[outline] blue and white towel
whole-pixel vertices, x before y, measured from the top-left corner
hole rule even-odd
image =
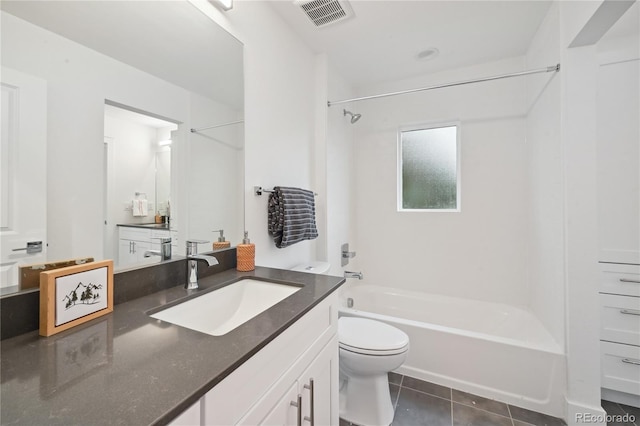
[[[318,236],[315,217],[315,203],[314,192],[298,188],[286,187],[275,187],[269,197],[268,208],[268,228],[269,234],[273,236],[276,247],[283,248],[304,240],[316,239]]]

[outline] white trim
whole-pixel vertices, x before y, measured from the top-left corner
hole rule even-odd
[[[567,416],[565,420],[568,426],[575,426],[588,424],[589,425],[595,425],[606,426],[606,416],[607,414],[603,408],[598,406],[585,405],[572,401],[565,397],[566,403],[566,408]],[[602,421],[593,421],[596,419],[602,419]]]
[[[456,213],[461,212],[461,131],[461,120],[452,120],[454,121],[436,122],[407,125],[403,125],[398,128],[397,135],[396,165],[397,171],[396,180],[397,178],[396,192],[396,206],[397,212],[406,213]],[[402,133],[411,131],[437,129],[437,128],[456,127],[456,209],[406,209],[402,207],[402,183]]]

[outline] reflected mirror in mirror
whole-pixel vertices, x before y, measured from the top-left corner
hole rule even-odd
[[[106,257],[113,259],[116,267],[123,267],[145,263],[155,263],[159,261],[161,238],[170,238],[177,241],[177,231],[175,226],[171,229],[170,210],[171,142],[172,132],[178,130],[178,124],[159,118],[106,103],[104,112],[105,190],[107,211],[105,220],[104,251]]]
[[[184,253],[186,238],[216,240],[218,234],[211,231],[223,229],[232,246],[242,239],[244,213],[243,198],[243,93],[242,44],[187,1],[112,2],[108,1],[20,1],[4,0],[0,3],[1,31],[2,124],[0,240],[0,285],[3,293],[19,290],[17,268],[22,265],[85,257],[120,260],[121,240],[108,228],[124,223],[155,224],[155,215],[169,216],[174,258]],[[111,191],[106,168],[116,165],[107,161],[105,103],[165,119],[178,127],[162,141],[171,139],[171,149],[155,151],[155,157],[147,159],[154,167],[140,182],[132,182],[125,195]],[[147,216],[133,216],[131,209],[137,193],[146,193]],[[200,246],[200,252],[211,251],[212,245]],[[114,219],[115,210],[127,217]],[[147,169],[133,164],[133,170]],[[132,261],[127,267],[141,264]],[[160,174],[168,168],[168,175]]]

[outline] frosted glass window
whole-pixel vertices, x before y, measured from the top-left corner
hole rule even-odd
[[[399,141],[399,210],[426,210],[459,211],[458,127],[454,125],[401,131]]]

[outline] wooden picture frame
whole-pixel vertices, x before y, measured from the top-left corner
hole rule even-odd
[[[94,262],[47,271],[40,273],[40,336],[50,336],[112,312],[113,308],[113,260]]]

